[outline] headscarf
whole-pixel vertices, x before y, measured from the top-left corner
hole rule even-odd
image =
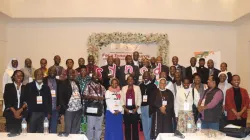
[[[165,89],[160,89],[160,86],[159,85],[161,80],[165,80],[166,82],[168,81],[164,78],[161,78],[157,81],[159,81],[158,86],[159,90],[161,91],[165,91],[166,90],[166,86],[165,85]]]
[[[6,70],[5,71],[11,78],[15,70],[19,70],[19,69],[18,65],[17,68],[15,68],[12,66],[12,62],[13,60],[17,60],[18,61],[16,58],[12,58],[8,64]]]
[[[218,75],[219,78],[221,76],[219,75],[225,74],[227,78],[226,79],[224,83],[221,83],[221,81],[218,85],[218,88],[222,90],[225,97],[225,95],[227,90],[232,87],[231,84],[228,83],[228,77],[227,72],[223,71],[225,72],[220,72]],[[225,102],[225,99],[224,100]]]

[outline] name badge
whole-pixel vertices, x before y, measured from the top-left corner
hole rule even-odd
[[[165,101],[162,101],[162,105],[165,106],[167,105],[167,101],[163,100]]]
[[[42,96],[37,96],[37,104],[42,104],[43,103]]]
[[[61,78],[59,76],[55,76],[57,77],[55,78],[59,80]]]
[[[28,81],[29,83],[33,82],[33,78],[31,77],[30,76]]]
[[[96,114],[98,113],[98,108],[92,107],[87,107],[86,113],[87,111],[87,113]]]
[[[184,102],[184,111],[189,111],[189,103],[188,102]]]
[[[114,106],[114,110],[119,110],[120,102],[120,100],[115,100]]]
[[[93,74],[91,73],[89,75],[91,78]]]
[[[132,99],[128,99],[127,102],[127,106],[132,106]]]
[[[80,98],[80,96],[79,92],[74,92],[73,95],[74,98],[76,99]]]
[[[201,106],[205,106],[205,99],[203,99],[201,103]]]
[[[51,90],[51,95],[52,97],[56,97],[56,91],[55,90]]]
[[[143,95],[143,102],[147,102],[148,96],[147,95]]]

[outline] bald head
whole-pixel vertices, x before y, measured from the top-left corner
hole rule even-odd
[[[207,65],[209,69],[213,69],[214,67],[214,61],[211,59],[210,58],[207,62]]]
[[[30,58],[26,58],[28,59],[25,59],[25,65],[27,68],[31,68],[32,66],[32,62]]]
[[[172,62],[174,66],[178,65],[178,62],[179,60],[177,56],[175,56],[172,58]]]
[[[156,60],[157,64],[159,63],[162,64],[163,60],[161,56],[158,56]]]

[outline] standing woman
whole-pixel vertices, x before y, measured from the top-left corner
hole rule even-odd
[[[9,63],[4,73],[3,78],[3,87],[2,85],[3,89],[5,86],[5,85],[9,83],[13,83],[12,78],[11,78],[15,70],[19,70],[18,65],[18,60],[16,58],[12,58]],[[6,104],[3,104],[2,112],[3,110],[4,112],[5,107],[4,105]],[[4,88],[3,90],[2,92],[4,93]]]
[[[20,133],[21,131],[21,122],[25,114],[24,113],[26,109],[27,105],[24,101],[23,96],[24,98],[24,85],[22,85],[24,74],[22,71],[18,70],[16,70],[13,75],[12,77],[13,83],[9,83],[5,85],[4,98],[5,105],[6,107],[4,111],[3,115],[6,119],[6,122],[7,132],[16,133]]]
[[[127,81],[127,85],[122,88],[121,102],[124,109],[124,113],[123,117],[125,126],[125,139],[128,140],[139,140],[138,127],[138,119],[140,112],[140,106],[142,101],[141,96],[141,91],[139,87],[139,86],[134,85],[134,79],[132,76],[128,76]],[[131,136],[131,124],[132,126],[132,139]]]
[[[227,116],[228,124],[238,125],[239,126],[246,127],[247,111],[247,109],[249,105],[249,98],[248,93],[246,89],[240,87],[240,76],[238,75],[233,75],[232,78],[232,83],[233,87],[227,90],[226,95],[226,102],[225,107],[227,112]]]
[[[192,106],[194,103],[197,107],[198,102],[200,98],[199,94],[195,88],[191,88],[190,85],[189,79],[185,78],[183,82],[183,88],[180,89],[177,93],[175,101],[175,112],[177,119],[176,119],[178,123],[177,124],[177,130],[178,130],[182,133],[187,133],[185,132],[191,133],[195,132],[196,128],[195,124],[194,115],[192,110]],[[188,131],[188,121],[191,121],[191,124],[192,126],[190,131]]]
[[[193,74],[193,85],[192,83],[191,87],[197,90],[199,94],[199,97],[202,98],[206,89],[207,89],[207,85],[202,83],[201,82],[201,78],[199,74],[198,73],[194,73],[196,74]]]
[[[221,62],[220,68],[221,72],[225,72],[227,75],[227,79],[228,83],[231,83],[232,79],[232,73],[227,71],[227,63],[223,62],[222,64]]]
[[[106,115],[105,134],[105,140],[123,140],[124,136],[123,137],[123,132],[122,123],[123,125],[122,115],[121,113],[123,110],[121,103],[121,93],[122,93],[119,86],[119,82],[118,79],[112,79],[111,84],[111,85],[107,91],[106,90],[105,96],[107,107]]]

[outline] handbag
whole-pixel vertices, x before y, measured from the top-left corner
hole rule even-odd
[[[247,134],[248,136],[250,132],[250,128],[241,127],[240,129],[236,128],[224,128],[223,127],[222,132],[226,134],[226,136],[228,136],[238,138],[243,138],[247,137]]]
[[[97,92],[94,87],[89,84],[90,86],[94,91],[97,95],[98,96],[98,100],[96,101],[92,100],[92,101],[90,100],[86,101],[85,104],[84,110],[84,114],[90,116],[102,116],[103,112],[103,105],[99,99],[99,96]],[[100,91],[102,94],[102,88],[100,84]],[[89,91],[90,93],[90,90]]]
[[[195,125],[199,117],[199,112],[196,105],[194,103],[194,87],[192,90],[193,103],[192,106],[192,110],[194,118],[194,119]]]

